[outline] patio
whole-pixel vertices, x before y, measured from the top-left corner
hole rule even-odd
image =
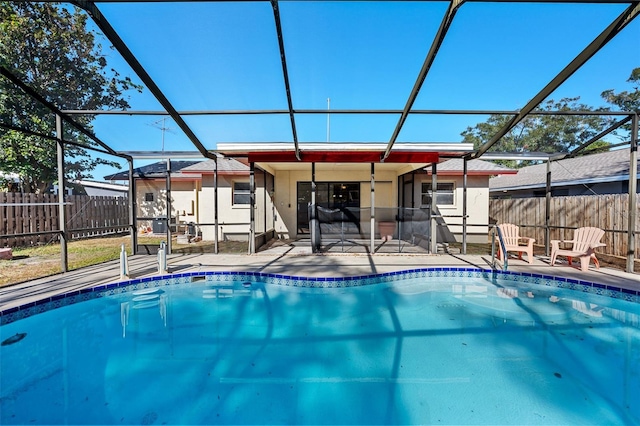
[[[174,254],[167,257],[169,273],[216,271],[244,271],[312,277],[323,276],[330,277],[368,275],[420,268],[446,267],[491,269],[491,256],[450,254],[438,255],[419,253],[390,254],[380,253],[373,254],[347,252],[312,254],[310,244],[304,241],[280,244],[253,255],[223,254]],[[70,293],[83,289],[119,281],[119,261],[112,261],[44,278],[0,288],[0,311],[27,304],[59,294]],[[508,270],[516,272],[551,275],[561,278],[581,280],[628,289],[640,292],[640,276],[605,267],[584,272],[575,267],[569,267],[566,263],[551,267],[547,256],[536,256],[532,265],[518,259],[509,259]],[[135,255],[129,257],[130,278],[150,277],[158,275],[156,256]]]

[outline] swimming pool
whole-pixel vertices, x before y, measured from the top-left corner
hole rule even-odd
[[[254,273],[194,273],[119,283],[3,312],[0,330],[0,423],[5,424],[97,423],[178,424],[628,424],[640,422],[640,306],[638,293],[575,280],[557,280],[531,274],[494,273],[473,269],[435,268],[343,279],[306,278]]]

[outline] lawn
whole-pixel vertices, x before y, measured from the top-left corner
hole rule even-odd
[[[57,242],[41,246],[13,249],[13,260],[0,260],[0,286],[21,282],[52,275],[61,272],[61,259],[60,246]],[[116,236],[99,238],[70,241],[68,247],[68,266],[70,270],[118,259],[123,243],[127,252],[131,255],[131,240],[129,236]],[[185,245],[179,244],[174,239],[172,247],[172,253],[214,253],[214,242],[203,242]],[[219,253],[226,253],[247,254],[247,242],[224,241],[219,243]],[[142,237],[137,240],[139,245],[159,246],[160,242],[167,239],[160,237]]]

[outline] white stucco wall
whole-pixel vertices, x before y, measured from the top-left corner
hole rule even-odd
[[[138,179],[136,183],[137,217],[142,218],[146,217],[150,218],[163,217],[167,215],[166,191],[166,180],[146,180]],[[198,193],[197,189],[198,181],[172,181],[171,186],[171,216],[176,219],[177,223],[196,221],[195,217]],[[152,226],[152,220],[145,220],[143,219],[138,221],[138,229]],[[153,201],[145,201],[145,195],[149,193],[153,194]]]
[[[249,176],[218,176],[218,219],[219,229],[218,234],[219,240],[229,239],[234,240],[247,240],[248,236],[250,219],[250,205],[233,205],[233,184],[235,181],[242,182],[249,182]],[[215,240],[215,217],[214,202],[215,196],[213,175],[204,175],[202,183],[202,189],[200,193],[199,214],[200,219],[202,236],[204,240]]]
[[[288,239],[298,237],[297,222],[297,183],[311,181],[311,171],[289,171],[277,170],[275,176],[273,198],[264,192],[264,178],[261,172],[256,172],[256,199],[255,216],[257,233],[268,231],[273,227],[278,237]],[[179,222],[199,222],[203,240],[214,240],[214,188],[212,175],[204,175],[201,183],[197,181],[172,181],[172,212]],[[247,240],[249,233],[250,205],[233,205],[233,182],[249,182],[249,176],[218,176],[218,218],[220,239]],[[468,176],[468,242],[486,242],[488,231],[489,196],[487,176]],[[316,182],[360,182],[360,203],[363,235],[370,235],[370,221],[366,215],[371,206],[370,172],[366,171],[320,171],[316,172]],[[158,217],[166,214],[165,191],[165,180],[152,181],[138,179],[136,188],[138,204],[138,217]],[[398,194],[397,176],[395,172],[380,171],[375,173],[375,196],[376,216],[380,222],[388,215],[393,221]],[[459,216],[445,218],[448,228],[458,242],[462,240],[462,202],[463,192],[461,176],[438,176],[438,182],[454,182],[454,205],[439,206],[440,213],[446,216]],[[414,189],[416,207],[420,207],[422,182],[432,182],[429,175],[416,175]],[[144,202],[144,195],[149,192],[154,194],[154,202]],[[147,224],[140,221],[139,226],[151,226],[151,221]]]
[[[468,176],[467,181],[467,241],[483,243],[487,241],[488,236],[489,204],[488,176]],[[462,234],[463,194],[463,180],[462,176],[438,176],[438,183],[449,182],[454,183],[454,205],[438,205],[438,208],[443,216],[458,216],[444,218],[448,228],[455,237],[456,241],[462,242]],[[417,208],[421,200],[422,182],[431,183],[431,175],[416,175],[414,194]]]

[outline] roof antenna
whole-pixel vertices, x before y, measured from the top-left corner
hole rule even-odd
[[[167,119],[167,117],[163,117],[163,118],[157,121],[150,124],[152,127],[156,127],[162,131],[162,147],[161,151],[164,152],[165,140],[165,131],[170,131],[174,128],[167,127],[165,126],[165,122]],[[175,132],[170,132],[173,133]]]
[[[327,143],[331,142],[330,141],[330,112],[329,114],[330,108],[330,98],[327,98],[327,139]]]

